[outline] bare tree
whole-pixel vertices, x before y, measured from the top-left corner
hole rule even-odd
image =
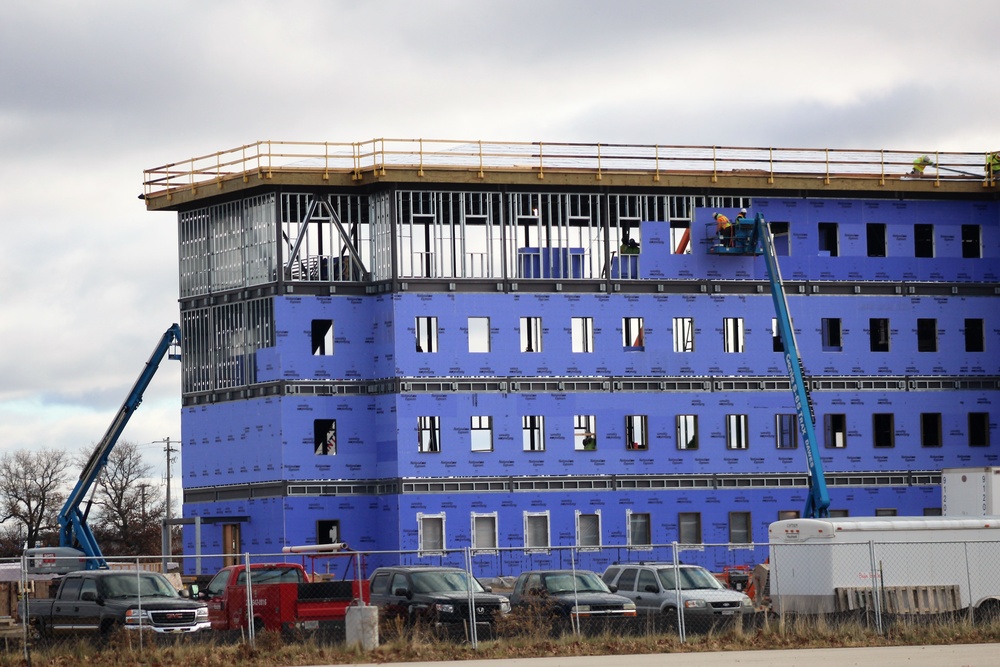
[[[153,468],[143,461],[137,444],[120,440],[108,456],[107,463],[97,480],[92,501],[96,514],[88,522],[104,554],[108,556],[159,554],[162,546],[161,525],[166,509],[160,485],[148,481]]]
[[[58,512],[65,499],[64,488],[68,480],[69,457],[65,451],[44,449],[36,451],[21,450],[4,454],[0,459],[0,522],[13,521],[23,527],[23,539],[28,548],[39,546],[48,538],[58,534]]]

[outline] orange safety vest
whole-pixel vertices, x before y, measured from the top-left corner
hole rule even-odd
[[[728,228],[731,224],[730,220],[723,214],[716,214],[717,228],[721,230]]]

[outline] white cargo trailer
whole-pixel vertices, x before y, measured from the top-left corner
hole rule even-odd
[[[826,613],[873,609],[893,613],[926,614],[971,609],[979,615],[1000,614],[1000,517],[960,518],[938,517],[862,517],[854,518],[798,519],[777,521],[769,525],[770,558],[770,593],[772,609],[780,613]]]
[[[974,468],[947,468],[942,470],[942,511],[945,516],[967,516],[976,517],[1000,515],[1000,467],[976,467]]]

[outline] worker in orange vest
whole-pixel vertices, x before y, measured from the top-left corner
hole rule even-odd
[[[720,238],[725,240],[724,245],[732,246],[732,242],[733,226],[728,217],[723,214],[716,212],[713,216],[717,224],[717,233],[719,234]]]

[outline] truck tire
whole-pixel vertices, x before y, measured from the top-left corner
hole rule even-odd
[[[975,619],[976,623],[985,625],[995,623],[1000,621],[1000,600],[993,599],[983,601],[975,611]]]

